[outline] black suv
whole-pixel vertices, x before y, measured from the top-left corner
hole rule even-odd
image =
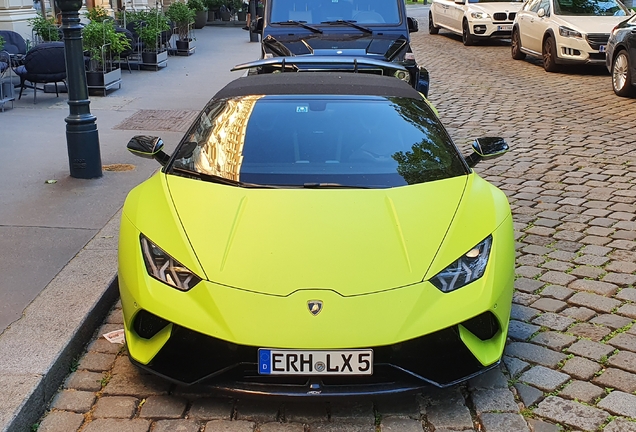
[[[424,95],[428,95],[429,79],[427,69],[418,66],[411,48],[409,33],[418,31],[417,20],[407,16],[404,0],[267,0],[264,15],[255,22],[256,31],[261,34],[262,60],[236,66],[233,70],[250,68],[258,73],[269,73],[277,71],[299,71],[320,70],[361,72],[395,76],[407,82]]]

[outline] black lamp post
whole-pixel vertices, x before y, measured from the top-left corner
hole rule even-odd
[[[250,38],[250,42],[259,42],[259,37],[257,32],[252,30],[255,29],[257,20],[257,0],[250,0],[248,10],[250,14],[250,18],[251,22],[249,33]]]
[[[96,123],[96,118],[90,112],[83,52],[80,20],[78,12],[82,5],[82,0],[56,0],[56,4],[62,13],[62,27],[64,38],[69,104],[70,115],[65,119],[67,124],[66,129],[67,144],[70,172],[71,177],[87,179],[101,177],[102,171],[98,133]]]

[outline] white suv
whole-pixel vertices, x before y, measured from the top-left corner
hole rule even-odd
[[[545,71],[552,72],[558,70],[559,65],[572,63],[587,64],[605,64],[605,50],[612,29],[632,13],[618,0],[527,0],[515,18],[512,35],[511,52],[513,58],[519,60],[524,59],[526,54],[542,58]]]
[[[472,45],[480,39],[497,38],[510,38],[513,21],[522,4],[521,1],[501,0],[433,0],[429,13],[429,33],[436,35],[441,27],[462,36],[463,45]]]

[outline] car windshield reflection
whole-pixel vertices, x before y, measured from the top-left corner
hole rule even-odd
[[[602,1],[590,0],[555,0],[554,5],[554,12],[558,15],[591,16],[625,16],[629,15],[628,10],[620,3],[614,0],[606,0]]]
[[[361,24],[374,24],[383,23],[396,24],[400,23],[399,12],[397,0],[302,0],[271,0],[271,17],[270,22],[274,23],[279,22],[296,21],[309,24],[319,24],[326,21],[351,20]]]
[[[198,175],[192,176],[206,181],[206,176],[214,176],[229,180],[238,186],[242,184],[270,186],[320,187],[385,188],[434,181],[466,174],[466,168],[458,152],[440,122],[425,101],[406,98],[327,96],[247,96],[211,102],[205,109],[177,149],[172,166],[172,173],[181,175],[189,171]]]

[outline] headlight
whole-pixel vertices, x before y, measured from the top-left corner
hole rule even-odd
[[[408,71],[397,70],[394,75],[399,79],[400,79],[408,83],[410,82],[410,75]]]
[[[201,279],[143,235],[141,235],[140,240],[143,258],[149,275],[158,280],[182,291],[188,291],[198,283]]]
[[[460,288],[482,277],[486,268],[492,243],[492,236],[490,235],[485,239],[439,273],[429,280],[429,281],[441,291],[447,293]]]
[[[559,26],[559,34],[564,37],[581,38],[582,38],[582,34],[579,32],[575,30],[563,26]]]
[[[471,15],[472,18],[477,19],[489,19],[490,17],[491,16],[487,13],[483,12],[472,12]]]

